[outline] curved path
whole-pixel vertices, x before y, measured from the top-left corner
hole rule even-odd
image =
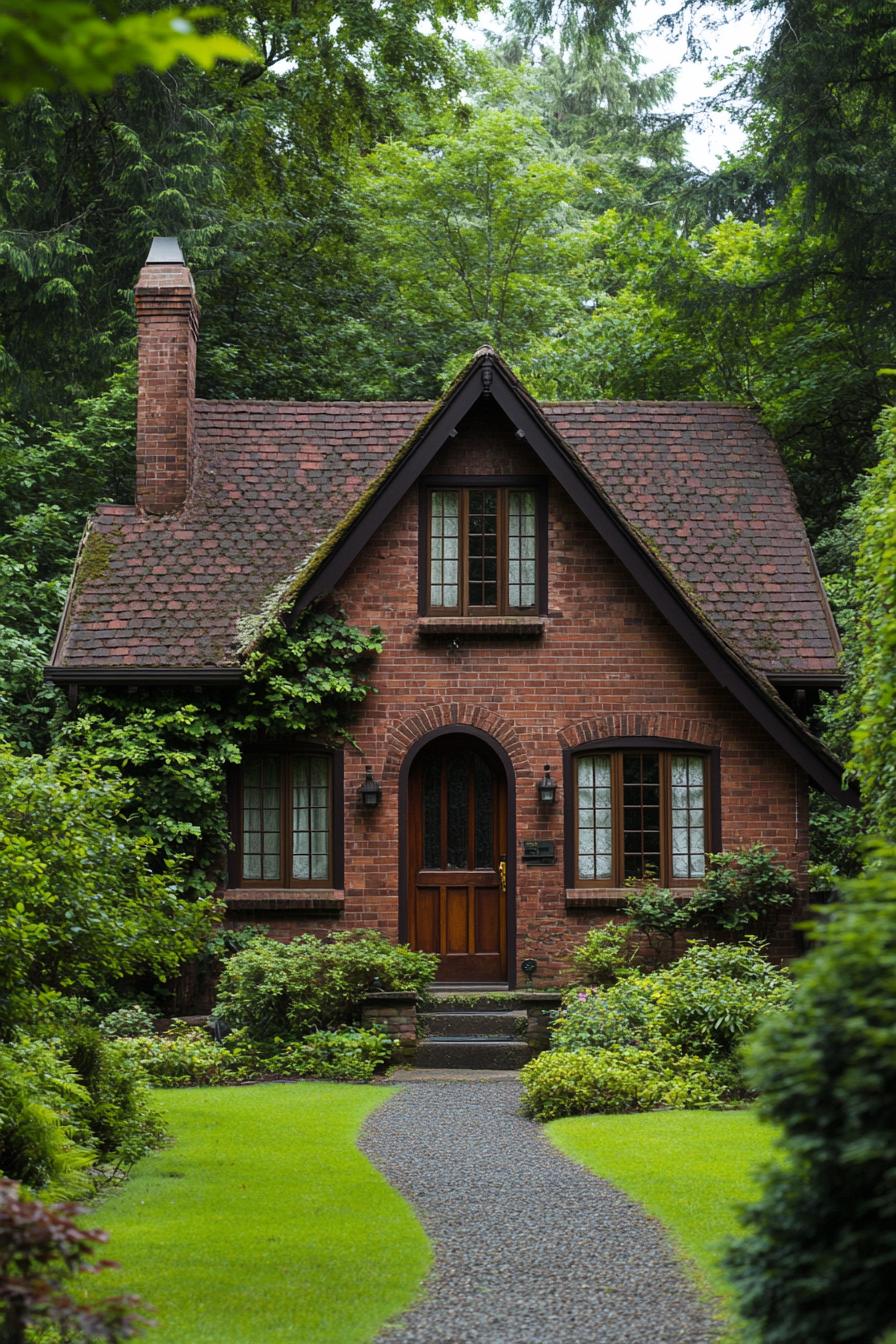
[[[711,1344],[722,1331],[687,1279],[659,1226],[617,1189],[587,1172],[552,1147],[537,1125],[518,1114],[520,1088],[516,1081],[412,1082],[365,1121],[360,1147],[414,1207],[435,1245],[436,1262],[420,1302],[379,1336],[383,1344],[673,1344]]]

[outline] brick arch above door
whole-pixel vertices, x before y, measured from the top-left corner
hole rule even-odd
[[[721,744],[717,725],[707,720],[663,712],[650,714],[624,713],[598,716],[567,725],[558,733],[558,739],[563,748],[574,748],[582,744],[607,739],[638,738],[656,738],[693,743],[709,747],[717,747]]]
[[[450,702],[428,705],[392,726],[387,737],[387,750],[383,770],[383,782],[397,780],[403,762],[409,749],[422,737],[436,729],[454,726],[476,728],[498,742],[510,759],[516,778],[532,777],[533,772],[526,752],[512,724],[480,705]]]

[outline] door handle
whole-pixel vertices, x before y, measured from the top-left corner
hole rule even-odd
[[[507,862],[503,855],[498,864],[498,870],[501,890],[502,894],[506,894],[507,886]]]

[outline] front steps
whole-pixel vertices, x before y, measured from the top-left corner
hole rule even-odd
[[[527,1040],[527,1011],[510,994],[505,999],[483,996],[477,1000],[475,995],[455,997],[469,998],[470,1002],[440,1004],[438,993],[432,996],[436,1005],[418,1016],[423,1034],[417,1046],[414,1064],[418,1069],[518,1070],[528,1061],[533,1053]]]

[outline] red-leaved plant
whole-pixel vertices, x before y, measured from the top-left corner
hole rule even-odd
[[[94,1259],[98,1248],[108,1240],[103,1230],[85,1230],[74,1220],[86,1210],[75,1203],[47,1205],[22,1193],[18,1182],[0,1178],[0,1344],[25,1344],[29,1327],[53,1326],[66,1344],[82,1344],[86,1341],[106,1341],[110,1344],[132,1339],[152,1321],[138,1313],[140,1299],[131,1295],[114,1297],[91,1303],[78,1302],[66,1290],[66,1284],[75,1274],[96,1273],[115,1266],[114,1262]]]

